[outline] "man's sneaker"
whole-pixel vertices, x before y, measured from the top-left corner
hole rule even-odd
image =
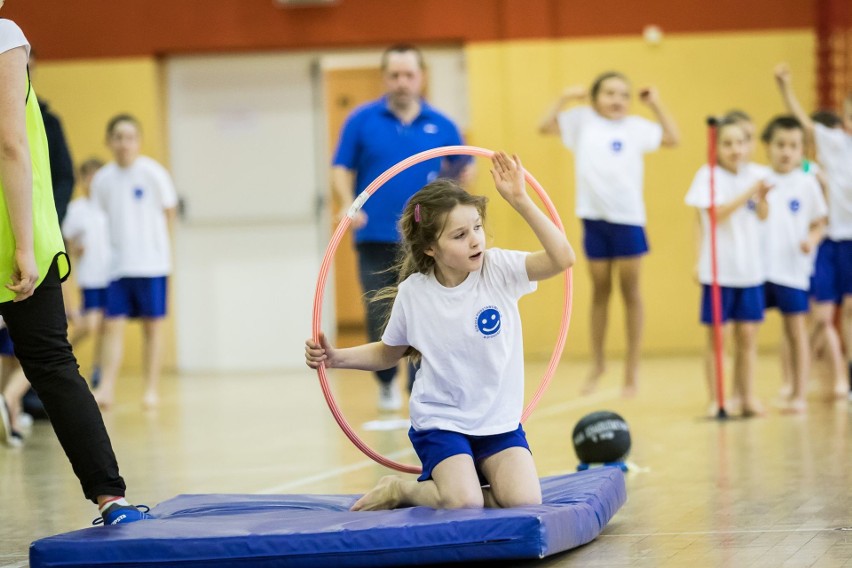
[[[101,517],[94,519],[92,525],[101,525],[99,524],[109,525],[124,524],[154,518],[148,514],[150,507],[143,505],[138,506],[129,505],[131,506],[123,505],[113,504],[104,511]]]
[[[402,405],[402,398],[398,388],[397,382],[395,379],[388,383],[381,383],[380,387],[378,407],[380,411],[395,411],[401,409]]]

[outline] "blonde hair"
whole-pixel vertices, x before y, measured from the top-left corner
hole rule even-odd
[[[485,222],[487,197],[469,194],[454,180],[442,178],[428,184],[414,194],[406,205],[399,221],[399,228],[402,239],[399,256],[396,263],[389,270],[398,273],[397,284],[380,289],[370,298],[371,302],[383,303],[385,311],[383,328],[387,326],[392,305],[397,295],[399,283],[416,273],[429,274],[434,270],[435,262],[434,258],[426,253],[427,249],[433,247],[443,232],[450,212],[459,205],[475,207],[484,223]],[[409,348],[405,354],[416,361],[421,356],[415,349]]]

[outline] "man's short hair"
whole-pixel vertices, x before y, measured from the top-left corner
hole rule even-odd
[[[394,53],[406,53],[411,52],[415,54],[417,58],[418,64],[421,70],[425,70],[425,61],[421,51],[415,45],[411,44],[399,43],[401,44],[395,44],[387,48],[383,53],[381,57],[381,68],[383,71],[387,68],[389,56]]]

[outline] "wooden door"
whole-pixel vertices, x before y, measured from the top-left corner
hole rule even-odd
[[[381,70],[377,67],[372,68],[353,68],[328,70],[323,73],[324,89],[326,94],[325,103],[328,124],[329,156],[333,157],[343,123],[348,116],[357,106],[380,97],[383,93]],[[365,328],[365,316],[362,299],[362,292],[358,276],[357,263],[351,231],[348,231],[336,252],[334,268],[336,309],[339,335],[360,334]],[[334,203],[328,212],[333,215],[340,209],[341,204],[337,203],[329,187],[329,203]],[[336,229],[336,224],[332,223],[332,229]]]

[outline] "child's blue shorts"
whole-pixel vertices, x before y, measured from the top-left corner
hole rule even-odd
[[[0,331],[0,356],[14,356],[14,347],[8,330],[5,326]]]
[[[583,219],[584,233],[583,243],[587,258],[595,260],[609,259],[642,255],[648,252],[649,248],[644,227],[636,225],[617,224],[601,220],[595,220]]]
[[[106,307],[107,295],[107,288],[82,288],[82,297],[83,311],[97,310],[101,310]]]
[[[826,238],[818,248],[814,269],[814,273],[811,278],[811,284],[810,295],[818,302],[829,302],[840,303],[844,295],[852,294],[852,240],[834,241]]]
[[[508,448],[515,447],[529,448],[523,428],[520,424],[516,430],[500,434],[485,436],[472,436],[450,431],[435,429],[417,431],[412,427],[409,431],[409,437],[422,464],[422,473],[417,481],[425,481],[431,479],[433,469],[442,461],[455,455],[466,454],[472,456],[481,484],[488,484],[480,469],[480,463],[485,459]]]
[[[765,304],[766,308],[778,308],[782,314],[790,314],[807,313],[809,310],[809,298],[808,291],[769,282],[764,283],[766,303]]]
[[[124,278],[111,282],[107,288],[105,317],[152,318],[163,317],[166,313],[167,277],[132,277]]]
[[[765,299],[764,284],[752,287],[721,287],[721,319],[723,323],[729,320],[745,322],[762,322],[765,305]],[[709,325],[713,323],[712,316],[711,285],[702,285],[701,323]]]

